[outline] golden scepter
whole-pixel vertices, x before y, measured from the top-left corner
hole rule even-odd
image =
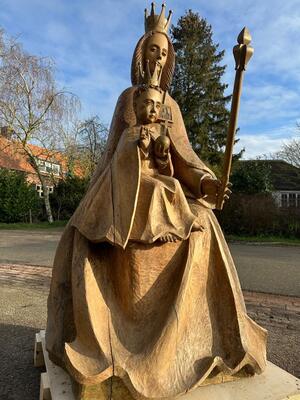
[[[235,134],[237,127],[237,123],[242,87],[243,77],[247,64],[251,57],[254,51],[254,49],[249,45],[251,41],[251,36],[247,28],[245,26],[238,36],[237,40],[238,44],[234,46],[233,51],[236,65],[235,68],[236,72],[232,97],[230,117],[227,136],[226,147],[224,156],[223,169],[221,181],[221,185],[217,201],[216,208],[222,210],[224,202],[224,196],[226,193],[228,183],[231,170],[232,158]]]

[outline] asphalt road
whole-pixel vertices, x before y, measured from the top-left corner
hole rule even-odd
[[[294,296],[300,297],[300,246],[287,246],[236,244],[229,244],[234,259],[241,283],[243,289],[253,291]]]
[[[253,291],[294,296],[300,297],[300,246],[282,246],[242,244],[230,243],[229,246],[233,256],[243,289]],[[61,234],[61,230],[51,231],[24,231],[0,230],[0,263],[23,264],[50,266],[52,265],[56,247]]]
[[[0,230],[0,263],[23,264],[46,266],[52,266],[56,248],[62,232],[62,230],[45,231],[43,230],[30,231],[24,230]]]

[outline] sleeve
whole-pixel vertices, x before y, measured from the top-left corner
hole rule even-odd
[[[215,206],[208,197],[204,196],[201,190],[201,186],[203,179],[208,178],[217,179],[215,175],[199,158],[192,148],[188,138],[181,112],[177,103],[168,95],[167,100],[168,105],[171,107],[173,121],[172,125],[168,130],[169,135],[171,142],[172,158],[174,169],[174,175],[188,190],[194,197],[203,203],[206,207],[213,208]]]
[[[134,126],[136,123],[136,119],[135,114],[133,108],[133,95],[136,89],[135,87],[131,87],[122,92],[122,93],[119,97],[116,105],[111,123],[105,151],[98,163],[96,170],[92,178],[90,183],[89,188],[91,188],[99,178],[104,170],[111,160],[116,149],[120,138],[122,133],[126,128]]]

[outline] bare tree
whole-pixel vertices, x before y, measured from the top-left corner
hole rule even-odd
[[[300,139],[294,139],[282,145],[281,149],[277,152],[274,155],[276,159],[279,159],[284,160],[293,165],[299,168],[300,168]]]
[[[24,51],[21,44],[5,36],[3,31],[0,31],[0,124],[7,127],[14,132],[14,137],[22,147],[37,175],[43,188],[45,207],[49,223],[53,222],[46,177],[41,171],[37,154],[33,154],[30,144],[35,144],[43,148],[42,153],[52,160],[55,156],[60,140],[59,136],[65,122],[73,115],[79,105],[78,99],[72,94],[57,88],[54,76],[54,63],[50,59],[31,55]]]
[[[78,124],[78,157],[80,160],[81,167],[83,168],[87,177],[91,177],[95,169],[97,164],[103,153],[105,148],[108,134],[108,129],[106,125],[101,122],[99,116],[94,116]]]

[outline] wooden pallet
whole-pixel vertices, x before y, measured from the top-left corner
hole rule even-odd
[[[48,356],[45,345],[45,331],[43,330],[35,334],[34,359],[34,365],[37,367],[45,367],[46,370],[47,371],[41,374],[40,387],[40,396],[39,400],[75,400],[75,398],[72,389],[72,385],[71,380],[69,376],[63,369],[56,365],[52,363]]]

